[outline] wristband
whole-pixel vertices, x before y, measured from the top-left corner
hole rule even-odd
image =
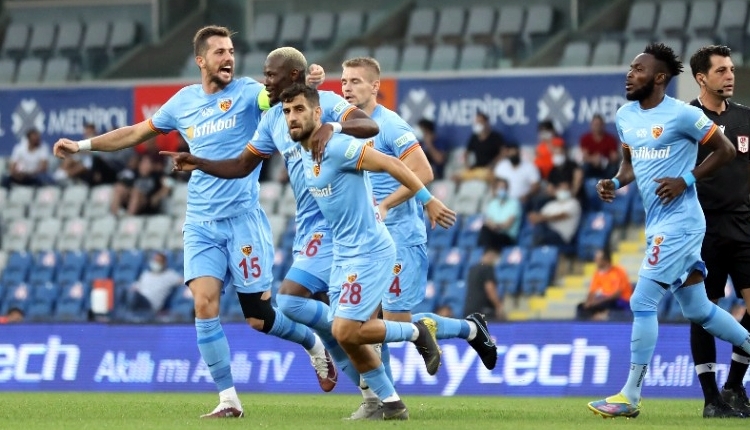
[[[687,187],[691,187],[696,181],[696,179],[692,172],[688,172],[682,176],[682,178],[685,182]]]
[[[415,195],[415,197],[424,205],[425,205],[433,198],[432,194],[428,191],[426,187],[422,187]]]
[[[77,142],[78,143],[79,151],[91,151],[92,146],[91,141],[91,139],[85,139]]]
[[[341,133],[342,129],[342,125],[338,122],[328,122],[330,123],[327,123],[331,125],[333,129],[333,133]]]
[[[611,180],[614,184],[615,185],[615,189],[619,189],[621,186],[620,181],[615,177],[614,176]]]

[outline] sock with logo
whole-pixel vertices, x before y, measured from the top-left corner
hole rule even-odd
[[[631,404],[636,405],[640,402],[643,379],[654,352],[658,336],[657,306],[667,291],[659,283],[646,278],[640,277],[630,301],[631,309],[634,315],[631,334],[631,365],[626,383],[621,391]]]
[[[727,387],[732,388],[742,387],[744,378],[750,363],[750,356],[740,348],[734,345],[732,353],[732,358],[726,384]],[[740,322],[740,323],[746,330],[750,330],[750,316],[746,310]]]
[[[429,318],[435,320],[437,325],[436,339],[450,339],[455,338],[468,339],[471,332],[469,321],[461,319],[449,318],[443,317],[433,313],[420,313],[412,316],[412,322],[416,323],[423,318]]]
[[[716,349],[715,338],[701,326],[695,323],[691,323],[690,332],[690,340],[691,350],[696,372],[703,392],[705,403],[707,404],[719,397],[719,392],[716,380]]]
[[[272,327],[268,332],[268,334],[302,345],[307,350],[312,349],[315,344],[315,336],[311,329],[301,324],[297,323],[286,316],[279,310],[274,307],[275,317]]]
[[[396,393],[395,389],[386,374],[383,364],[381,363],[378,367],[362,374],[362,376],[367,385],[378,397],[382,401],[384,401]]]
[[[747,330],[727,312],[708,300],[704,283],[700,282],[694,285],[678,287],[673,293],[682,308],[683,314],[687,319],[700,325],[713,335],[738,347],[744,351],[750,354],[750,337]]]
[[[230,351],[228,342],[218,317],[207,319],[195,318],[195,324],[197,335],[197,340],[198,348],[202,358],[207,365],[210,373],[217,387],[218,391],[222,392],[234,386],[231,372],[230,361]]]

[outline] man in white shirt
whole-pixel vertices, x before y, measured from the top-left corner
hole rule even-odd
[[[154,254],[149,262],[149,268],[142,273],[137,282],[133,284],[128,301],[128,308],[135,311],[142,310],[157,312],[161,310],[164,306],[167,298],[175,287],[180,286],[183,282],[183,277],[172,269],[166,267],[167,259],[163,253],[158,252]]]
[[[34,129],[27,130],[26,138],[14,146],[10,159],[10,167],[9,175],[3,178],[2,185],[7,188],[12,184],[31,186],[36,186],[52,184],[53,181],[47,172],[49,159],[51,154],[49,146],[41,141],[41,136],[38,130]]]
[[[547,245],[560,246],[567,245],[571,243],[577,231],[581,216],[581,207],[579,202],[572,194],[570,190],[570,184],[567,182],[560,182],[555,189],[555,198],[544,205],[539,212],[530,212],[527,219],[534,225],[534,245]]]
[[[526,204],[531,196],[539,190],[540,176],[538,169],[532,162],[522,159],[518,145],[508,145],[506,148],[505,157],[500,161],[496,165],[493,173],[496,178],[502,178],[506,180],[508,185],[508,197],[519,200],[522,204]]]

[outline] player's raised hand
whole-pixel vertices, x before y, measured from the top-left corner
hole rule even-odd
[[[653,180],[659,184],[655,192],[655,193],[659,198],[662,204],[668,204],[687,189],[687,185],[684,179],[680,177],[681,178],[658,178]]]
[[[191,154],[186,152],[180,152],[160,151],[158,154],[171,157],[173,162],[173,171],[179,171],[188,172],[192,171],[196,169],[198,165],[198,158]]]
[[[306,85],[316,88],[320,85],[325,81],[325,72],[321,65],[315,64],[311,64],[309,68],[308,73],[306,79]]]
[[[322,160],[322,156],[326,145],[333,135],[333,126],[329,123],[325,123],[316,129],[313,133],[310,139],[311,154],[314,162],[319,164]]]
[[[601,200],[610,203],[614,200],[616,191],[614,182],[610,179],[602,179],[597,182],[596,189],[598,194]]]
[[[80,148],[77,142],[66,138],[61,138],[54,144],[53,149],[53,154],[57,157],[62,159],[69,155],[79,152]]]
[[[432,228],[434,229],[437,224],[446,229],[450,228],[456,222],[456,213],[445,206],[443,202],[434,197],[423,207],[427,213]]]

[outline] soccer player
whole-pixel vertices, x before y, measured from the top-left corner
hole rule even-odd
[[[329,141],[320,162],[312,161],[310,136],[322,125],[318,91],[304,85],[296,84],[281,93],[283,112],[289,127],[291,139],[301,143],[305,182],[331,228],[334,245],[334,263],[331,273],[329,292],[333,334],[367,384],[377,395],[383,405],[379,413],[371,415],[368,419],[408,419],[408,411],[396,393],[381,361],[369,344],[408,340],[412,340],[425,360],[429,374],[436,375],[440,362],[440,351],[435,340],[436,322],[426,317],[416,323],[388,321],[371,318],[389,285],[390,272],[381,269],[394,267],[396,255],[395,245],[374,204],[370,182],[364,171],[386,171],[408,187],[426,207],[427,213],[433,227],[437,224],[447,228],[455,222],[455,214],[434,198],[414,174],[401,161],[370,148],[369,144],[356,139],[337,135]]]
[[[750,173],[748,169],[750,161],[750,109],[729,100],[733,95],[735,77],[730,48],[724,46],[711,45],[698,49],[690,59],[692,75],[700,87],[700,95],[690,103],[702,109],[704,114],[721,128],[736,150],[736,155],[731,162],[697,184],[698,198],[706,218],[706,234],[703,240],[701,254],[708,271],[705,282],[708,298],[715,303],[723,297],[727,278],[731,276],[736,296],[744,299],[746,304],[750,302]],[[716,349],[714,337],[698,324],[692,323],[690,336],[692,355],[705,400],[703,417],[719,417],[750,416],[750,406],[743,382],[750,358],[746,352],[734,346],[727,380],[720,394],[716,380]],[[746,310],[740,322],[745,329],[750,330],[750,316]],[[698,152],[698,163],[702,163],[710,153],[701,147]]]
[[[750,338],[747,331],[728,313],[709,301],[703,281],[706,275],[705,265],[700,256],[700,248],[706,228],[705,220],[697,198],[695,182],[709,176],[734,157],[734,148],[717,126],[698,109],[665,95],[670,80],[682,71],[682,65],[671,48],[661,43],[651,43],[632,61],[626,80],[626,98],[631,101],[620,108],[615,118],[620,139],[623,143],[623,159],[616,177],[598,181],[597,190],[602,201],[611,202],[615,196],[615,190],[635,180],[645,207],[647,250],[630,303],[634,316],[631,338],[631,363],[628,379],[619,394],[587,404],[590,410],[604,417],[637,417],[640,412],[642,383],[655,348],[658,335],[657,306],[668,289],[674,295],[687,319],[701,325],[709,332],[750,352]],[[699,166],[694,167],[699,143],[712,152]]]
[[[497,359],[497,349],[487,330],[487,325],[482,314],[476,313],[470,315],[464,320],[442,317],[432,313],[412,315],[410,311],[423,301],[427,282],[428,262],[426,247],[427,235],[421,207],[411,191],[386,172],[374,172],[369,175],[381,216],[396,245],[397,255],[391,278],[390,286],[382,300],[383,319],[403,322],[418,321],[427,316],[437,322],[437,338],[442,339],[459,337],[467,340],[479,355],[486,368],[494,369]],[[383,153],[398,158],[426,185],[434,179],[432,169],[411,127],[394,112],[379,104],[377,99],[380,83],[380,66],[376,59],[368,57],[358,57],[344,61],[341,81],[344,98],[371,116],[381,129],[374,141],[374,148]],[[365,386],[361,386],[365,400],[352,415],[351,419],[361,419],[378,410],[379,404],[377,397]],[[390,369],[390,356],[387,344],[382,345],[381,356],[392,383]]]
[[[186,153],[162,153],[173,157],[175,169],[183,171],[199,170],[213,176],[228,179],[245,177],[251,174],[262,161],[278,150],[284,158],[297,205],[295,218],[296,232],[293,248],[294,262],[282,282],[276,300],[278,306],[289,318],[316,330],[338,367],[358,383],[360,374],[351,366],[347,356],[331,335],[331,322],[327,317],[330,308],[324,303],[311,298],[318,293],[327,293],[333,256],[332,236],[328,225],[305,184],[300,145],[291,140],[279,99],[280,92],[296,83],[304,83],[307,63],[303,54],[295,48],[283,47],[273,51],[268,55],[264,68],[265,81],[272,107],[266,112],[250,142],[238,157],[224,160],[209,160]],[[378,131],[378,125],[363,112],[333,92],[321,90],[320,97],[323,118],[326,122],[321,128],[363,138],[374,136]],[[329,375],[319,375],[332,390],[336,373]]]
[[[183,229],[185,252],[185,280],[194,297],[198,348],[219,391],[220,402],[214,410],[202,417],[243,417],[243,410],[231,376],[229,345],[219,320],[219,301],[225,279],[236,286],[238,297],[247,321],[254,329],[301,344],[315,358],[314,362],[331,364],[320,339],[308,328],[291,320],[270,305],[270,285],[272,281],[273,250],[270,225],[258,202],[258,172],[242,180],[226,181],[198,172],[190,178],[185,225]],[[250,78],[234,79],[234,51],[230,31],[223,27],[209,26],[198,30],[193,41],[196,62],[201,71],[201,84],[187,86],[170,98],[152,118],[134,125],[120,128],[100,136],[76,142],[66,139],[59,140],[54,147],[55,154],[60,157],[80,151],[113,151],[134,146],[161,133],[178,130],[188,143],[192,152],[199,156],[222,158],[233,156],[240,151],[255,130],[263,110],[268,109],[268,96],[262,85]]]

